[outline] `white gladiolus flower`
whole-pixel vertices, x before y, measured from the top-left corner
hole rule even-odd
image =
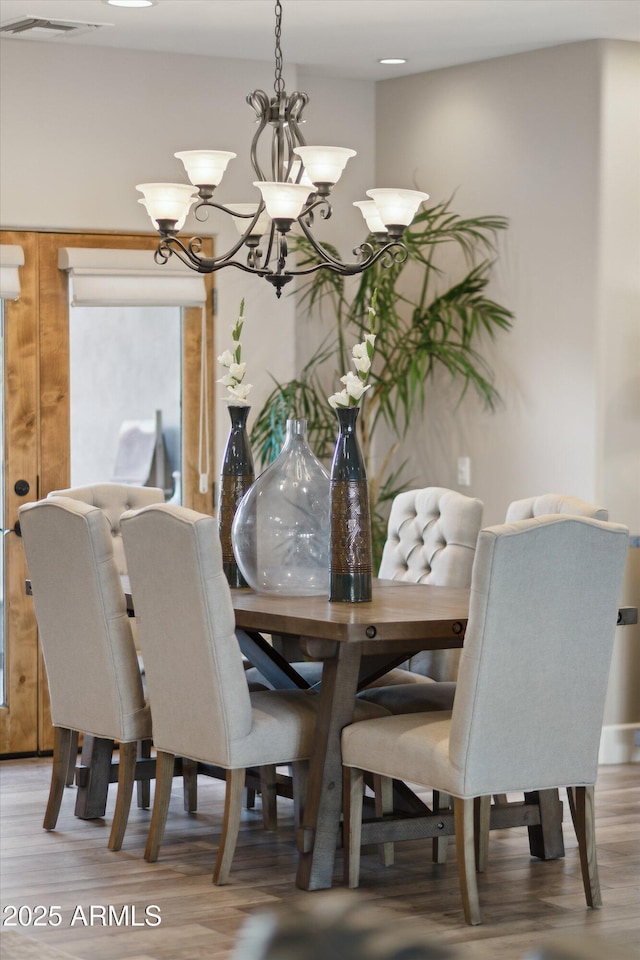
[[[226,350],[217,358],[219,363],[223,366],[230,367],[234,361],[234,355],[230,350]]]
[[[240,341],[243,326],[244,304],[244,298],[241,302],[238,318],[231,328],[232,338],[234,345],[234,350],[225,350],[218,358],[218,362],[227,369],[227,373],[217,381],[227,388],[228,392],[225,399],[229,405],[246,406],[248,395],[253,385],[243,383],[246,371],[246,362],[241,360],[242,347]]]
[[[247,405],[247,398],[249,393],[252,388],[252,384],[237,384],[228,388],[230,397],[233,398],[233,403],[236,405]]]
[[[236,380],[236,381],[241,382],[244,376],[246,369],[246,362],[238,363],[233,362],[230,366],[229,370],[230,376]]]
[[[350,404],[350,399],[346,389],[338,393],[331,395],[328,399],[329,404],[334,408],[341,407],[348,407]]]
[[[352,349],[352,361],[356,372],[349,371],[339,380],[346,386],[343,390],[328,397],[328,402],[332,408],[355,406],[365,393],[372,386],[368,382],[371,371],[375,347],[376,335],[372,332],[364,334],[364,340],[354,345]],[[377,288],[374,292],[368,312],[372,328],[376,315]]]
[[[364,374],[368,373],[371,367],[371,361],[367,355],[357,358],[356,358],[354,354],[354,365],[359,374]]]

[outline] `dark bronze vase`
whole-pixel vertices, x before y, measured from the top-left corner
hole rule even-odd
[[[356,435],[356,424],[359,407],[337,407],[336,414],[340,425],[331,470],[330,496],[331,500],[330,565],[330,582],[329,601],[366,602],[372,600],[372,554],[370,513],[365,464]]]
[[[254,464],[246,426],[247,419],[250,407],[229,405],[228,409],[231,422],[231,427],[222,463],[219,489],[218,520],[224,571],[230,586],[235,588],[248,586],[238,567],[234,554],[231,535],[232,524],[238,505],[255,480]]]

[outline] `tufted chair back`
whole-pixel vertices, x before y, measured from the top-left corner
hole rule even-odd
[[[508,508],[505,519],[507,523],[536,518],[541,516],[563,514],[575,516],[582,516],[603,521],[608,521],[608,511],[604,508],[596,506],[577,498],[559,494],[545,494],[512,502]]]
[[[100,509],[106,515],[113,540],[113,552],[118,572],[121,576],[127,573],[126,561],[120,526],[120,519],[123,513],[131,509],[138,509],[153,503],[164,502],[164,492],[159,488],[106,482],[86,486],[53,491],[48,494],[48,498],[63,497],[78,500]]]
[[[440,586],[469,587],[477,539],[482,523],[483,505],[481,501],[442,487],[428,487],[400,493],[393,501],[388,524],[388,533],[379,570],[379,577]],[[456,650],[422,651],[404,664],[411,672],[443,681],[455,680],[460,652]]]
[[[389,517],[388,532],[379,571],[379,578],[458,587],[469,587],[477,537],[482,523],[483,505],[481,501],[441,487],[428,487],[401,493],[394,499]]]

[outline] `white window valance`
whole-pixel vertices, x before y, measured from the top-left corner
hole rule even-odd
[[[104,249],[96,248],[60,248],[58,252],[58,268],[69,272],[72,305],[79,306],[113,305],[118,306],[152,305],[179,306],[201,306],[207,301],[204,277],[195,273],[174,257],[166,264],[155,264],[153,251]]]
[[[20,283],[19,268],[24,265],[24,252],[22,247],[18,245],[0,244],[0,299],[17,300],[20,294],[21,288]]]

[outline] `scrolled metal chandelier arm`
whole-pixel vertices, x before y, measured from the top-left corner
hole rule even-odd
[[[171,256],[176,256],[183,263],[200,274],[209,274],[224,266],[233,266],[245,272],[261,276],[265,276],[268,271],[254,267],[241,261],[230,260],[226,263],[221,262],[221,258],[211,258],[198,255],[199,254],[192,249],[202,245],[202,238],[196,237],[189,240],[186,244],[177,237],[164,237],[158,245],[154,254],[154,261],[159,264],[166,263]],[[231,255],[227,252],[226,257]]]
[[[154,259],[163,264],[173,255],[193,270],[205,274],[230,266],[267,279],[281,297],[282,287],[295,277],[326,269],[344,276],[357,275],[380,261],[384,267],[407,260],[407,251],[401,236],[427,195],[413,190],[368,190],[369,201],[356,202],[376,243],[366,240],[352,251],[357,260],[345,263],[333,254],[311,233],[316,211],[324,222],[333,215],[329,198],[349,158],[356,152],[343,147],[308,147],[300,129],[309,96],[298,91],[287,95],[282,74],[281,27],[282,3],[276,0],[274,96],[258,89],[245,98],[256,114],[257,128],[251,142],[250,157],[261,199],[255,203],[216,203],[212,198],[234,153],[212,150],[186,151],[175,155],[184,163],[191,184],[139,184],[143,202],[161,236]],[[202,239],[197,236],[186,242],[177,236],[192,206],[196,219],[202,223],[211,208],[233,218],[240,236],[223,255],[212,257],[202,256]],[[319,261],[303,268],[288,263],[289,252],[287,236],[297,222]],[[261,141],[270,126],[271,140],[268,156],[271,178],[267,179],[260,156]],[[235,258],[245,248],[246,260]]]
[[[320,262],[307,268],[293,268],[288,271],[293,275],[306,275],[325,268],[346,276],[357,275],[375,264],[379,260],[383,261],[383,266],[390,266],[394,263],[400,264],[406,261],[408,254],[406,246],[399,240],[391,241],[380,246],[376,249],[369,241],[365,241],[353,251],[354,255],[361,255],[360,259],[351,263],[343,262],[335,257],[317,241],[300,217],[299,225],[315,252],[322,258]]]

